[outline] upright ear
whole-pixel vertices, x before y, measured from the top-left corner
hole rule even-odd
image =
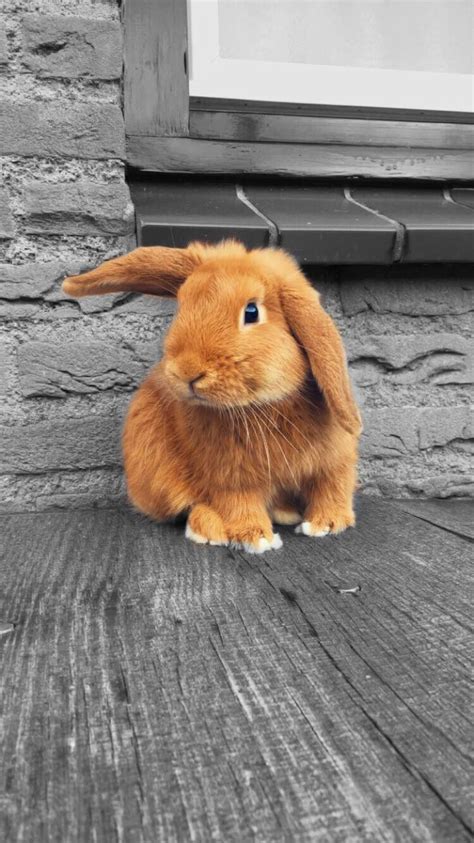
[[[359,434],[362,428],[360,415],[352,393],[343,343],[339,333],[332,319],[324,310],[320,303],[318,294],[300,272],[296,270],[288,280],[282,282],[280,288],[280,300],[288,323],[293,333],[307,355],[313,375],[322,391],[329,408],[343,428],[353,434]]]
[[[71,296],[78,297],[125,291],[145,293],[164,296],[176,296],[178,288],[202,261],[203,249],[196,243],[185,249],[161,247],[141,247],[125,255],[105,262],[95,269],[80,275],[68,277],[63,283],[63,290]]]

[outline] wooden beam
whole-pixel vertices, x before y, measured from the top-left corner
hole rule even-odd
[[[189,115],[188,110],[189,101],[187,67],[187,25],[186,0],[126,0],[124,10],[125,45],[124,100],[126,129],[128,133],[142,135],[187,136]]]
[[[359,146],[405,146],[421,148],[463,149],[470,150],[474,148],[474,125],[469,124],[409,122],[403,121],[316,117],[297,115],[203,111],[190,112],[190,137],[196,138],[250,142],[276,142],[292,144],[308,143],[321,144],[341,144]]]
[[[190,111],[232,112],[246,114],[260,114],[317,117],[344,119],[382,120],[387,121],[474,124],[474,112],[440,111],[421,109],[383,108],[379,107],[311,104],[234,99],[227,99],[207,97],[196,97],[190,96]]]
[[[301,176],[325,177],[445,180],[449,179],[463,181],[472,180],[474,176],[474,152],[469,150],[390,147],[273,143],[251,143],[180,138],[144,137],[130,134],[127,139],[127,160],[130,165],[142,170],[161,172],[210,174]]]

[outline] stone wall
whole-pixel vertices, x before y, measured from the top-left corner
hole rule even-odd
[[[331,278],[319,285],[344,337],[353,380],[363,412],[361,482],[366,491],[391,497],[402,496],[444,497],[453,496],[474,496],[474,409],[473,405],[474,363],[474,269],[443,265],[382,268],[352,268],[333,273]]]
[[[3,510],[104,505],[124,498],[120,461],[120,425],[132,391],[159,354],[161,340],[172,313],[172,304],[133,296],[110,296],[78,302],[68,299],[59,289],[62,277],[134,247],[133,211],[124,177],[124,133],[121,106],[122,39],[118,3],[106,0],[0,0],[0,304],[1,416],[0,499]],[[313,270],[312,275],[345,338],[352,371],[364,407],[365,429],[362,445],[361,482],[374,495],[474,495],[474,477],[469,472],[474,432],[469,400],[473,382],[472,323],[474,308],[472,274],[448,266],[386,270]]]

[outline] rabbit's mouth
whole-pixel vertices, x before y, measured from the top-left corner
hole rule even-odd
[[[261,363],[252,356],[242,354],[205,358],[188,352],[186,355],[165,359],[161,369],[170,391],[174,393],[175,398],[189,405],[221,409],[244,407],[278,401],[287,398],[299,389],[306,373],[306,368],[298,354],[297,365],[288,367],[282,376],[280,367]]]

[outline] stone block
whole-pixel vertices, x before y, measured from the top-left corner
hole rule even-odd
[[[0,188],[0,239],[9,239],[13,238],[15,231],[14,222],[9,203],[9,197],[7,191]]]
[[[365,457],[392,457],[397,458],[418,452],[418,434],[421,409],[410,407],[408,408],[371,409],[363,411],[363,422],[364,428],[361,440],[361,454]]]
[[[64,277],[68,269],[73,273],[80,268],[78,264],[70,265],[57,261],[23,264],[22,265],[6,264],[0,265],[0,299],[14,301],[20,299],[30,299],[34,300],[45,299],[56,287]]]
[[[123,116],[118,105],[106,103],[68,103],[60,102],[56,99],[52,102],[39,102],[20,103],[5,99],[0,101],[0,151],[2,155],[98,159],[125,159],[125,138]]]
[[[5,70],[8,64],[8,47],[6,34],[0,21],[0,26],[2,26],[0,29],[0,73]]]
[[[467,338],[454,334],[432,332],[428,334],[414,334],[367,336],[362,339],[348,338],[345,343],[352,377],[360,385],[372,385],[384,380],[389,383],[406,385],[420,383],[427,383],[437,385],[474,383],[474,345]]]
[[[59,78],[108,80],[120,78],[122,70],[122,35],[120,23],[116,21],[77,17],[28,14],[23,17],[22,29],[24,42],[23,65],[41,78]]]
[[[77,509],[106,508],[126,506],[126,496],[123,491],[115,494],[95,494],[92,492],[80,494],[68,493],[45,495],[40,495],[36,500],[36,508],[41,511],[52,509],[66,509],[64,510]]]
[[[23,303],[9,302],[4,302],[0,301],[0,321],[3,322],[23,320],[28,320],[36,317],[41,313],[41,309],[40,305]]]
[[[466,405],[429,408],[413,407],[401,407],[385,409],[365,409],[363,415],[364,429],[361,440],[361,454],[365,457],[402,457],[435,447],[453,446],[460,445],[459,450],[468,450],[474,437],[474,416],[473,409]]]
[[[0,512],[17,511],[36,511],[54,507],[68,508],[113,506],[125,501],[125,481],[122,465],[79,470],[69,470],[49,471],[45,473],[0,475]]]
[[[117,466],[121,464],[120,443],[121,422],[116,414],[104,414],[70,419],[39,421],[22,425],[0,426],[0,437],[2,444],[0,459],[0,472],[7,474],[38,474],[54,470],[73,470],[97,467]]]
[[[461,450],[468,450],[468,445],[474,443],[474,407],[464,405],[462,406],[429,408],[423,411],[419,432],[419,446],[422,450],[449,445],[459,445]]]
[[[360,487],[361,491],[369,495],[378,494],[388,498],[415,497],[419,499],[430,498],[474,497],[474,473],[455,473],[442,471],[436,474],[423,472],[419,474],[420,469],[409,464],[406,471],[392,478],[388,469],[379,474],[374,475],[370,480],[362,481]]]
[[[24,228],[28,233],[74,235],[105,234],[114,236],[131,234],[135,230],[134,211],[128,187],[125,183],[98,184],[90,182],[76,182],[64,184],[34,183],[25,186],[25,211]]]
[[[4,398],[8,393],[10,389],[9,378],[9,371],[12,366],[12,352],[2,338],[2,343],[0,346],[0,398]]]
[[[373,272],[368,272],[366,277],[361,277],[360,272],[343,274],[340,289],[342,309],[345,314],[350,316],[367,311],[378,313],[395,313],[413,316],[435,316],[466,313],[474,310],[474,275],[471,268],[467,269],[461,267],[449,272],[449,267],[430,267],[428,278],[418,271],[409,267],[403,268],[403,277],[375,276]]]
[[[137,296],[121,293],[112,295],[92,296],[77,300],[66,295],[62,290],[61,285],[65,276],[80,273],[88,268],[83,262],[63,261],[49,261],[17,265],[9,264],[0,264],[0,319],[23,319],[38,315],[42,312],[42,305],[49,304],[54,305],[54,318],[60,318],[62,314],[58,305],[63,302],[67,307],[67,316],[71,318],[77,310],[77,317],[81,312],[90,314],[117,309],[122,313],[136,313],[159,318],[168,317],[173,314],[175,307],[175,300],[149,296]]]
[[[474,497],[474,472],[464,474],[452,473],[443,473],[440,475],[428,475],[422,478],[414,479],[408,476],[406,480],[406,487],[409,491],[425,498]]]
[[[123,346],[111,339],[110,342],[76,342],[55,344],[35,341],[23,344],[18,348],[18,367],[20,382],[20,391],[24,397],[39,396],[66,397],[71,393],[82,394],[99,392],[110,389],[131,390],[140,382],[151,367],[159,358],[159,341]]]

